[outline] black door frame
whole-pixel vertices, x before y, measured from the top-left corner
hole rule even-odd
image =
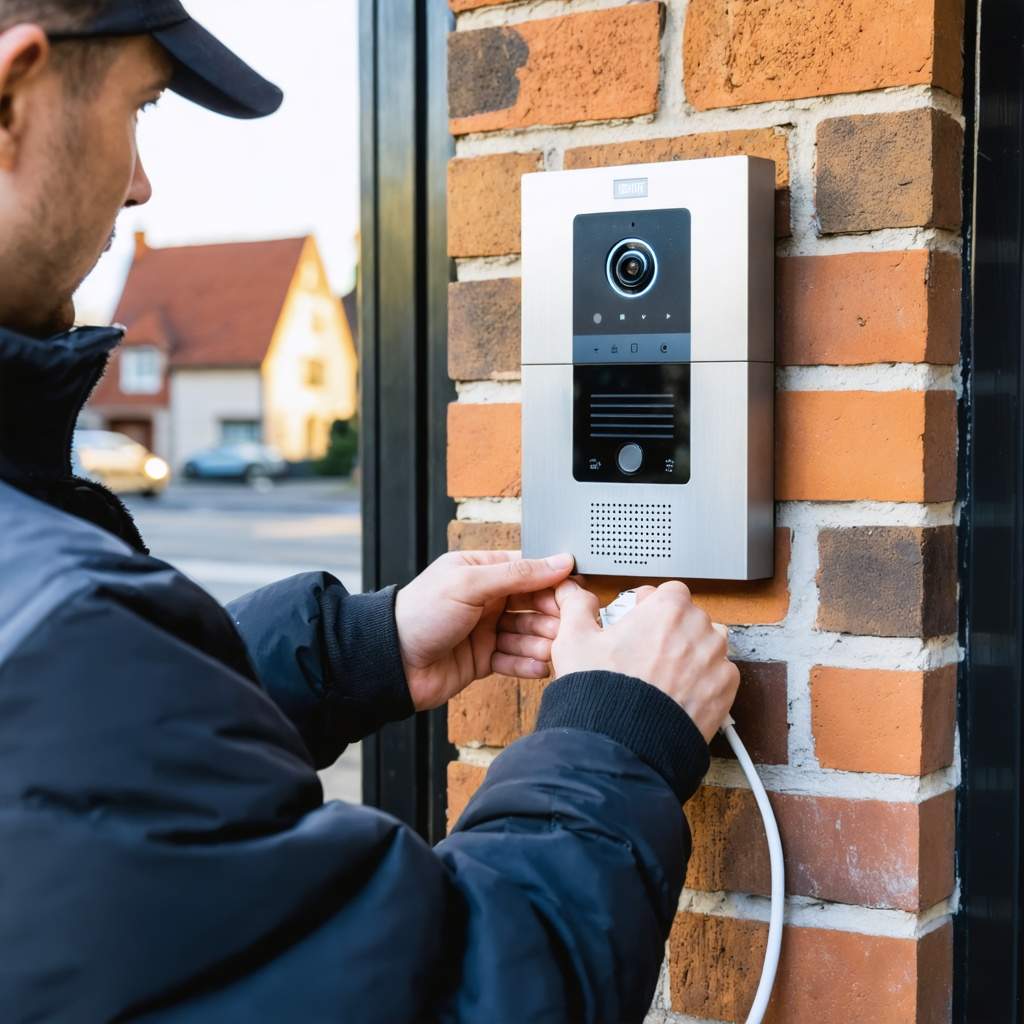
[[[1024,0],[981,1],[979,12],[969,0],[967,11],[965,97],[966,103],[963,361],[965,396],[961,412],[961,494],[963,501],[960,535],[961,641],[966,651],[960,674],[959,709],[962,780],[958,801],[957,858],[961,890],[955,933],[954,1021],[976,1024],[1009,1024],[1022,1020],[1022,868],[1024,852],[1024,819],[1021,812],[1024,727],[1022,584],[1024,580],[1024,432],[1024,361],[1022,357],[1024,244]]]
[[[445,416],[454,391],[447,374],[447,288],[451,273],[446,234],[446,170],[452,146],[447,130],[446,51],[451,16],[446,0],[360,0],[361,173],[362,181],[360,276],[361,401],[363,496],[363,589],[407,582],[446,549],[446,531],[454,507],[446,495]],[[432,843],[444,836],[446,812],[445,772],[451,756],[444,708],[387,727],[363,743],[363,800],[404,820]]]

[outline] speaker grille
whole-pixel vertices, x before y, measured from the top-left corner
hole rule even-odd
[[[590,438],[632,439],[637,440],[644,438],[675,440],[676,398],[672,392],[659,393],[593,393],[590,398]]]
[[[591,556],[607,558],[617,564],[638,566],[647,564],[651,560],[670,558],[672,553],[672,509],[669,503],[633,502],[591,502],[589,509],[589,542]]]

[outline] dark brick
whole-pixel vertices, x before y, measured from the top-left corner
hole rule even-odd
[[[521,324],[520,281],[517,277],[452,283],[448,293],[448,345],[449,375],[454,380],[515,379],[520,375]]]
[[[741,674],[741,684],[731,713],[737,724],[737,729],[753,760],[760,764],[784,764],[788,763],[787,666],[782,662],[736,662]],[[712,740],[711,753],[717,757],[733,757],[731,749],[720,733]]]
[[[929,637],[954,633],[957,626],[956,588],[957,584],[955,530],[952,526],[923,528],[903,527],[866,527],[822,530],[819,535],[819,584],[820,600],[817,625],[819,629],[860,635]]]
[[[526,64],[530,48],[520,33],[513,28],[499,27],[449,34],[448,68],[449,117],[458,118],[500,110],[514,106],[519,96],[520,86],[517,70]]]
[[[958,229],[961,222],[961,192],[962,130],[947,114],[928,108],[888,114],[854,116],[824,120],[817,132],[816,193],[817,215],[822,233],[860,232],[890,227],[917,226]]]

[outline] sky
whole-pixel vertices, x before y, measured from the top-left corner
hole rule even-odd
[[[255,68],[283,88],[286,97],[280,112],[262,121],[239,121],[217,116],[166,92],[157,107],[142,114],[139,129],[140,153],[155,192],[150,204],[122,212],[113,246],[81,288],[76,299],[79,322],[109,322],[121,292],[134,248],[134,232],[144,230],[151,246],[275,238],[315,233],[334,289],[341,295],[354,285],[359,204],[358,73],[357,0],[244,0],[185,0],[190,13]]]

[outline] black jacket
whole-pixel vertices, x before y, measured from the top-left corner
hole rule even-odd
[[[603,672],[565,677],[547,689],[537,731],[500,755],[450,837],[432,850],[404,825],[370,808],[323,802],[315,768],[332,762],[348,742],[412,711],[398,650],[392,591],[352,597],[328,574],[301,575],[241,599],[228,612],[173,568],[148,555],[124,507],[100,487],[70,478],[68,444],[77,414],[121,334],[95,328],[42,343],[0,331],[0,642],[0,1018],[4,1021],[300,1021],[617,1022],[642,1020],[652,995],[690,850],[681,808],[707,767],[707,747],[686,715],[654,688]]]

